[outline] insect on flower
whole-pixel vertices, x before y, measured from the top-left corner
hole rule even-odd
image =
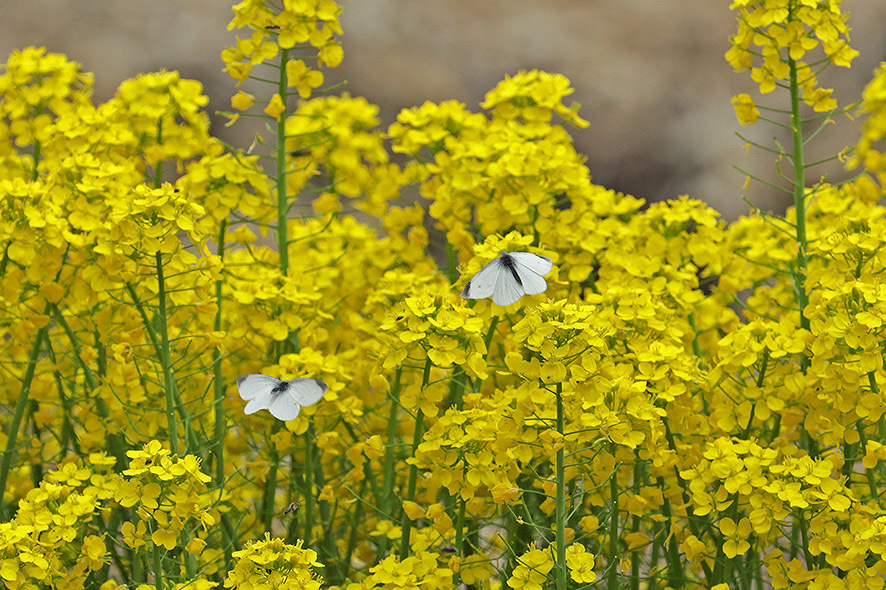
[[[258,374],[250,374],[241,377],[236,381],[241,399],[248,401],[244,411],[248,415],[266,408],[275,418],[286,421],[295,419],[298,415],[302,406],[309,406],[314,404],[322,398],[328,388],[326,384],[319,380],[311,378],[301,378],[285,381],[269,376]]]
[[[502,252],[500,256],[489,263],[469,280],[461,294],[465,298],[479,299],[491,296],[494,303],[501,306],[507,306],[517,301],[525,294],[532,295],[544,292],[547,286],[546,281],[542,277],[550,272],[553,266],[550,258],[537,254],[525,252]]]

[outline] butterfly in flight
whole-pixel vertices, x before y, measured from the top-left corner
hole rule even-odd
[[[298,415],[302,406],[309,406],[314,404],[322,398],[328,388],[326,384],[319,380],[311,378],[301,378],[285,381],[269,376],[258,374],[250,374],[240,377],[237,381],[240,397],[248,402],[244,410],[247,416],[265,408],[276,418],[286,421],[295,419]]]
[[[492,297],[493,302],[501,306],[507,306],[519,300],[524,294],[532,295],[544,292],[547,286],[543,276],[549,273],[553,266],[551,258],[533,253],[523,252],[503,253],[486,265],[468,281],[460,295],[465,298],[478,299]]]

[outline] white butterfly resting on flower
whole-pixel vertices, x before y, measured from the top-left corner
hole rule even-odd
[[[301,378],[285,381],[269,376],[258,374],[251,374],[240,377],[237,381],[238,390],[242,399],[248,401],[244,411],[248,415],[266,408],[275,418],[286,421],[295,419],[298,415],[302,406],[309,406],[314,404],[322,398],[328,388],[326,384],[319,380],[311,378]]]
[[[507,306],[517,301],[525,294],[532,295],[545,292],[547,284],[543,277],[551,271],[553,265],[551,258],[529,252],[502,252],[500,256],[486,265],[468,281],[460,295],[465,298],[479,299],[491,296],[494,303],[501,306]]]

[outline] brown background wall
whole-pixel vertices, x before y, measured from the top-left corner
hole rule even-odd
[[[380,105],[384,125],[391,123],[400,108],[454,98],[474,108],[503,75],[531,67],[564,73],[572,80],[582,115],[592,126],[573,132],[578,149],[585,153],[595,182],[654,201],[686,194],[713,204],[730,219],[746,211],[742,194],[766,209],[780,209],[785,205],[758,185],[743,191],[743,177],[732,168],[733,163],[772,178],[772,160],[761,154],[745,155],[730,101],[732,94],[754,90],[748,74],[734,74],[723,58],[735,22],[727,1],[695,0],[342,0],[345,61],[332,77],[349,81],[349,90]],[[209,110],[227,109],[234,86],[223,72],[219,54],[235,33],[226,31],[231,5],[222,0],[0,0],[0,55],[27,45],[42,45],[78,61],[96,74],[96,101],[108,99],[122,80],[141,72],[172,68],[203,82],[211,99]],[[874,67],[886,57],[886,3],[882,0],[844,0],[842,9],[852,12],[852,45],[862,53],[851,70],[831,67],[821,78],[834,88],[841,105],[857,100]],[[832,154],[856,139],[856,124],[843,118],[812,145],[812,159]],[[244,147],[250,143],[249,134],[216,126],[215,132]],[[742,131],[763,142],[771,142],[774,130],[760,125]],[[831,180],[846,177],[838,165],[830,169]],[[784,101],[769,95],[773,105],[784,106]]]

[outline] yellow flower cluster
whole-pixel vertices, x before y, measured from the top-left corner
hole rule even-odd
[[[135,508],[141,520],[136,524],[129,522],[122,523],[121,531],[125,543],[134,550],[146,546],[148,534],[151,544],[173,550],[177,545],[185,527],[192,518],[205,529],[216,524],[216,518],[209,512],[209,503],[205,484],[212,479],[200,470],[200,463],[192,454],[181,458],[172,455],[155,440],[149,442],[139,451],[130,451],[126,454],[131,458],[130,467],[123,472],[124,480],[119,482],[114,492],[114,500],[125,508]]]
[[[820,47],[826,61],[847,68],[859,53],[849,46],[849,28],[846,23],[847,17],[840,9],[841,0],[734,0],[729,8],[737,13],[738,30],[731,38],[732,46],[726,54],[726,59],[737,72],[750,70],[753,80],[757,83],[762,94],[770,93],[778,86],[788,88],[792,82],[798,86],[803,101],[817,112],[834,110],[838,106],[832,95],[833,89],[818,87],[815,62],[811,65],[804,60],[808,53]],[[743,97],[736,105],[739,121],[743,124],[753,123],[757,117],[748,114],[750,97],[743,93]]]
[[[344,590],[371,590],[375,589],[394,590],[405,590],[415,588],[426,588],[430,590],[445,590],[453,587],[453,572],[448,568],[439,566],[437,562],[437,554],[423,551],[419,551],[415,554],[401,561],[392,555],[369,569],[371,573],[359,583],[346,585]]]
[[[0,575],[8,588],[34,588],[37,584],[63,588],[82,587],[90,573],[107,567],[113,556],[118,567],[120,563],[115,551],[106,546],[107,528],[102,518],[116,506],[133,509],[138,516],[137,523],[115,519],[122,542],[139,554],[162,547],[168,551],[177,547],[183,539],[190,538],[186,550],[198,556],[206,545],[206,532],[217,523],[211,512],[205,483],[212,479],[200,471],[200,461],[191,454],[182,458],[172,456],[155,440],[148,443],[140,450],[127,452],[131,459],[129,468],[120,475],[112,473],[116,460],[103,453],[91,453],[85,462],[69,462],[47,474],[40,486],[31,490],[19,503],[16,518],[0,525],[0,557]],[[189,530],[195,523],[202,527],[202,539]]]
[[[862,135],[856,147],[856,152],[850,160],[850,165],[857,166],[861,163],[865,169],[875,175],[878,179],[880,186],[886,185],[886,155],[881,143],[886,135],[886,62],[879,64],[872,80],[868,83],[863,92],[861,106],[861,111],[868,115],[862,129]]]
[[[285,0],[279,10],[264,0],[244,0],[233,7],[235,17],[229,25],[229,29],[249,27],[252,31],[250,38],[237,38],[237,46],[225,49],[221,55],[230,76],[241,82],[248,79],[253,67],[277,56],[279,51],[287,51],[305,43],[317,50],[319,62],[329,67],[335,67],[340,64],[343,56],[342,48],[334,36],[343,34],[338,17],[342,9],[332,0]],[[312,75],[321,74],[316,70],[311,71],[303,60],[297,60],[292,67],[295,75],[290,78],[291,85],[299,87],[299,91],[310,94],[310,88],[322,85],[322,74],[319,82],[315,84]]]
[[[279,539],[273,539],[266,535],[264,540],[251,542],[243,549],[232,554],[236,561],[233,569],[225,580],[224,587],[238,589],[265,588],[278,588],[282,590],[320,590],[322,580],[314,573],[312,568],[323,567],[317,560],[317,555],[315,551],[303,548],[301,539],[294,545],[290,545]]]

